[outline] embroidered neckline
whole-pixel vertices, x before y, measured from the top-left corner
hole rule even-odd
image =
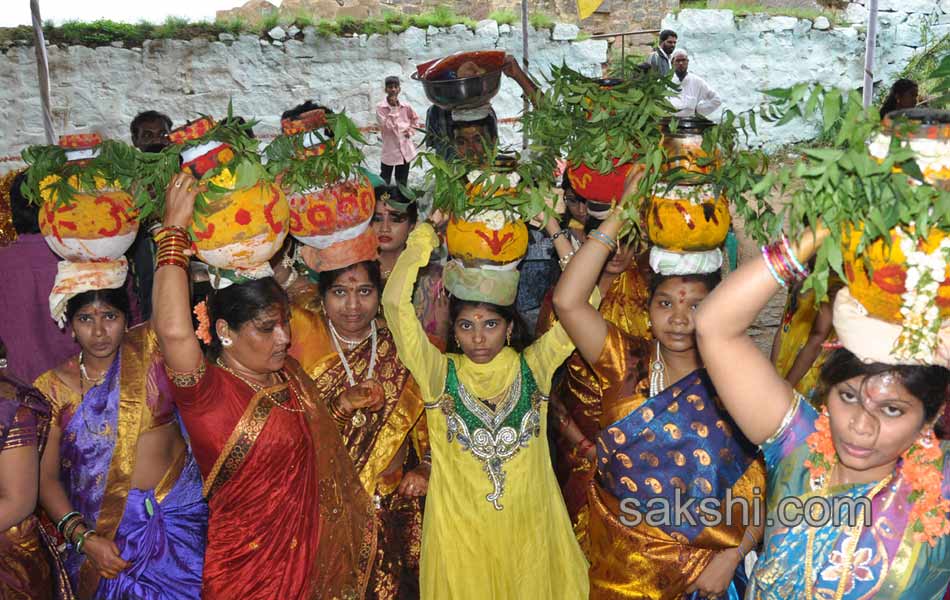
[[[534,438],[540,435],[540,402],[543,397],[537,388],[535,381],[522,355],[519,371],[514,381],[505,393],[505,397],[494,410],[469,392],[458,379],[454,362],[449,358],[445,389],[437,401],[427,404],[426,408],[440,408],[446,417],[448,442],[457,439],[463,451],[470,451],[475,458],[480,461],[493,486],[493,490],[486,497],[496,510],[504,510],[500,500],[504,493],[506,474],[502,467]]]

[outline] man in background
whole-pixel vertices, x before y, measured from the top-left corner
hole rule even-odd
[[[129,260],[131,269],[130,276],[133,280],[135,295],[143,320],[149,320],[151,313],[151,301],[154,272],[154,260],[155,252],[149,229],[149,223],[142,223],[135,240],[127,255]],[[140,151],[148,153],[157,153],[169,145],[168,135],[172,128],[172,121],[167,115],[153,110],[149,110],[140,113],[131,121],[130,130],[132,144]],[[161,193],[163,190],[152,190],[152,193]]]
[[[677,117],[694,117],[698,116],[707,117],[721,106],[721,100],[718,94],[700,77],[688,72],[689,57],[686,51],[682,49],[678,49],[673,52],[672,61],[674,72],[673,82],[679,85],[681,89],[679,94],[671,98]]]
[[[678,38],[676,33],[671,30],[664,30],[660,33],[658,46],[650,56],[648,60],[651,69],[655,71],[662,77],[667,75],[672,69],[672,55],[676,47]]]

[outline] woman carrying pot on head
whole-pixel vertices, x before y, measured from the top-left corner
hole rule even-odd
[[[75,263],[67,270],[61,265],[51,299],[55,319],[65,318],[81,350],[78,356],[39,376],[33,385],[51,401],[52,423],[40,470],[40,503],[68,544],[64,562],[78,598],[187,599],[200,595],[208,511],[201,494],[201,475],[181,430],[153,332],[147,323],[128,330],[129,301],[124,289],[126,270],[124,263],[112,270],[109,263]],[[89,281],[102,285],[91,289]]]
[[[416,379],[426,404],[433,465],[424,520],[421,565],[421,598],[447,600],[495,598],[544,599],[574,599],[587,597],[586,563],[576,541],[550,465],[546,433],[547,398],[553,373],[574,348],[561,326],[556,326],[526,349],[514,306],[517,271],[492,271],[476,268],[459,268],[451,280],[446,272],[446,287],[452,294],[450,312],[453,331],[451,352],[445,354],[429,342],[411,304],[412,289],[419,270],[440,242],[432,223],[416,226],[396,264],[383,295],[383,307],[401,358]],[[556,247],[564,256],[571,251],[567,240],[557,239]],[[549,234],[558,230],[553,218],[545,225]]]
[[[23,383],[7,370],[8,358],[4,342],[0,338],[0,598],[34,598],[40,600],[68,600],[74,598],[53,540],[47,535],[34,511],[37,504],[40,460],[49,432],[51,411],[49,402],[35,389]]]
[[[191,223],[198,188],[192,176],[179,172],[167,188],[163,227],[157,235],[159,262],[155,279],[155,328],[173,387],[173,396],[187,430],[204,482],[203,491],[210,508],[207,552],[201,597],[207,600],[240,598],[304,600],[363,597],[376,536],[371,501],[363,490],[331,417],[306,373],[288,354],[290,343],[289,306],[285,292],[271,276],[233,284],[212,292],[200,332],[210,344],[207,358],[201,350],[191,318],[185,249],[190,245],[187,229]],[[364,406],[363,397],[354,406]]]
[[[755,548],[762,533],[754,510],[764,488],[763,468],[754,448],[741,434],[735,434],[729,417],[719,404],[696,347],[693,315],[697,306],[718,282],[722,259],[720,251],[677,253],[651,249],[651,264],[656,272],[650,286],[649,335],[630,336],[585,302],[609,256],[617,250],[616,238],[623,224],[618,213],[613,213],[593,232],[563,273],[554,294],[554,306],[560,321],[597,377],[601,388],[596,474],[589,490],[588,556],[592,599],[646,598],[676,600],[686,595],[703,598],[741,598],[744,556]],[[710,501],[715,519],[701,520],[698,506],[701,500]],[[654,522],[645,517],[654,505],[669,510]],[[678,505],[692,506],[686,519],[675,509]],[[724,500],[731,496],[737,501],[735,507]]]
[[[415,381],[399,359],[391,332],[378,318],[382,286],[375,230],[368,226],[358,237],[316,250],[314,267],[320,272],[318,295],[304,305],[293,305],[291,323],[295,339],[290,351],[314,382],[318,396],[334,418],[365,491],[373,498],[379,521],[378,540],[366,597],[386,599],[418,596],[418,570],[422,522],[422,499],[426,494],[431,469],[422,399]]]
[[[948,443],[936,441],[932,426],[946,404],[950,382],[944,338],[938,350],[930,349],[927,357],[911,360],[894,351],[903,326],[873,318],[847,287],[835,295],[833,323],[842,347],[829,356],[822,369],[819,388],[824,407],[820,413],[792,389],[746,335],[746,329],[779,289],[806,278],[806,265],[829,233],[824,229],[815,234],[806,230],[795,245],[784,239],[764,248],[763,257],[747,262],[706,299],[696,316],[698,342],[710,375],[741,431],[764,451],[768,473],[769,524],[765,531],[764,548],[753,573],[748,599],[814,598],[912,600],[943,598],[950,570],[950,501]],[[817,507],[808,518],[778,510],[791,498]],[[851,500],[847,515],[836,512]]]
[[[596,471],[596,440],[600,427],[602,393],[601,380],[576,349],[565,364],[566,369],[552,391],[551,403],[558,440],[558,459],[557,467],[564,497],[573,523],[587,522],[587,499],[589,485]],[[629,337],[651,339],[648,310],[649,292],[649,278],[644,254],[637,255],[637,244],[624,244],[612,252],[601,269],[596,285],[603,298],[598,310],[604,318]],[[537,327],[539,335],[548,330],[556,321],[553,305],[554,286],[546,296]],[[574,527],[580,536],[582,547],[586,548],[585,527]],[[588,222],[587,232],[596,229],[602,222],[595,219]]]
[[[409,234],[416,225],[418,217],[418,206],[415,200],[406,199],[398,187],[381,186],[375,189],[376,202],[372,225],[379,241],[379,262],[384,286],[399,256],[405,248]],[[447,342],[449,326],[448,317],[448,300],[442,290],[442,267],[440,263],[432,261],[422,269],[413,292],[413,304],[427,334],[432,341],[444,349]]]

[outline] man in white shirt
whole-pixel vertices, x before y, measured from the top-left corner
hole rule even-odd
[[[718,94],[700,77],[688,72],[689,58],[685,50],[678,48],[672,54],[672,64],[675,74],[673,81],[680,85],[681,90],[678,95],[673,96],[670,100],[676,110],[675,115],[679,117],[694,117],[698,115],[706,117],[721,106],[721,100]]]

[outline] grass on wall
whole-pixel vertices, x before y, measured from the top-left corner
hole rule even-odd
[[[473,30],[478,22],[440,6],[431,11],[416,15],[408,15],[385,10],[379,18],[357,19],[350,17],[340,17],[334,20],[318,19],[308,13],[300,13],[290,16],[273,13],[253,23],[240,18],[195,22],[177,17],[170,17],[160,24],[146,22],[126,23],[104,20],[88,22],[66,21],[60,24],[44,23],[44,35],[50,44],[62,45],[105,46],[119,41],[128,47],[140,46],[146,40],[207,38],[216,39],[221,32],[236,35],[244,33],[262,36],[278,25],[285,28],[294,25],[302,30],[312,26],[320,36],[400,33],[411,27],[426,29],[430,27],[443,28],[461,24]],[[0,28],[0,42],[33,42],[33,29],[27,25],[13,28]],[[537,30],[552,29],[555,20],[543,13],[532,13],[529,23]],[[489,16],[500,24],[513,25],[519,21],[519,15],[512,11],[496,11]]]

